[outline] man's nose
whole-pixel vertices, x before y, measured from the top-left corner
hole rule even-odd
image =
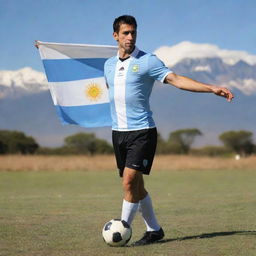
[[[134,34],[133,33],[129,33],[127,37],[128,37],[129,40],[133,40],[134,38]]]

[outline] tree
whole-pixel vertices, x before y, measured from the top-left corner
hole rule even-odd
[[[223,146],[205,146],[200,148],[194,149],[193,149],[189,152],[194,155],[205,156],[215,157],[216,156],[224,156],[231,155],[229,154],[233,152],[228,148]]]
[[[249,131],[241,130],[239,131],[227,131],[223,133],[219,136],[219,138],[223,143],[225,146],[231,149],[237,153],[237,154],[246,155],[251,154],[253,151],[254,146],[253,141],[253,133]]]
[[[157,133],[157,144],[156,153],[159,154],[164,154],[168,153],[167,144],[166,142],[162,137],[160,133]]]
[[[0,139],[0,154],[4,154],[7,153],[8,147],[6,143]]]
[[[0,153],[10,153],[12,154],[16,153],[27,154],[33,154],[37,150],[39,146],[33,137],[26,136],[23,132],[17,131],[0,130]]]
[[[72,150],[77,153],[84,154],[89,154],[93,155],[95,153],[96,149],[96,138],[94,134],[92,133],[78,133],[73,135],[72,135],[65,138],[65,142],[66,146]]]
[[[88,154],[92,155],[96,153],[112,153],[113,151],[112,147],[105,141],[97,138],[93,133],[78,133],[73,135],[72,135],[65,138],[65,143],[64,147],[67,147],[71,153],[84,154]]]
[[[201,131],[195,128],[190,128],[192,129],[185,129],[177,130],[171,133],[170,132],[168,143],[169,152],[170,151],[174,152],[172,153],[184,154],[188,154],[192,145],[194,141],[197,136],[202,135]]]
[[[113,147],[108,143],[104,140],[100,139],[97,139],[96,148],[96,153],[101,154],[109,154],[113,153]]]

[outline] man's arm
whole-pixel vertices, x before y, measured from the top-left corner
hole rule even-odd
[[[166,77],[164,82],[174,86],[180,89],[195,92],[204,92],[213,93],[219,96],[225,97],[229,102],[234,98],[233,94],[227,88],[203,83],[196,81],[187,77],[178,75],[174,73],[169,73]]]

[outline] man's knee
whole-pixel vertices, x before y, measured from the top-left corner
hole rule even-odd
[[[135,177],[133,176],[124,176],[123,179],[122,184],[125,191],[133,191],[135,190],[137,186],[137,182]]]
[[[142,178],[142,174],[138,171],[133,169],[126,168],[124,171],[123,179],[122,184],[125,191],[133,191],[138,190],[138,189],[143,183],[141,182]]]

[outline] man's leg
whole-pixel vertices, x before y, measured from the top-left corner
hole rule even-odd
[[[146,225],[147,231],[159,231],[161,228],[157,221],[153,208],[151,198],[149,194],[147,194],[146,197],[139,201],[139,209],[141,213],[143,218]]]
[[[143,176],[142,172],[134,169],[128,168],[126,167],[124,170],[122,183],[124,191],[124,198],[125,200],[133,203],[137,203],[144,198],[147,194],[147,192],[144,187],[144,183]]]
[[[136,246],[140,245],[144,245],[152,243],[161,239],[164,237],[164,233],[162,229],[159,225],[156,219],[153,209],[151,199],[149,195],[144,186],[144,182],[142,172],[129,168],[125,168],[123,175],[123,180],[124,198],[123,202],[122,215],[121,219],[122,219],[131,224],[138,208],[140,205],[142,216],[147,227],[147,231],[141,239],[133,244]]]
[[[142,172],[129,168],[125,168],[123,177],[124,199],[123,204],[123,208],[128,210],[124,211],[125,216],[121,216],[126,218],[128,223],[131,223],[136,212],[139,205],[141,212],[141,213],[146,225],[148,231],[157,231],[161,228],[158,223],[152,206],[152,202],[150,196],[146,190],[144,186],[144,182]],[[129,216],[125,217],[129,211],[133,212],[132,216]]]
[[[126,167],[124,170],[122,183],[124,192],[124,196],[122,210],[122,214],[121,219],[126,221],[130,226],[132,222],[137,211],[139,205],[139,201],[144,198],[147,194],[147,192],[144,187],[143,177],[141,172],[133,169],[129,168]]]

